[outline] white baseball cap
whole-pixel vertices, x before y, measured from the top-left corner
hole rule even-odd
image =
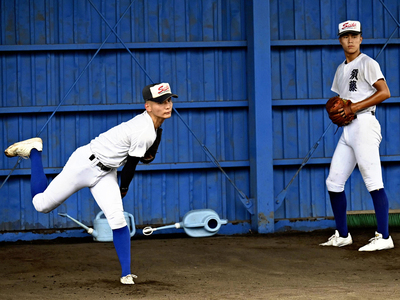
[[[338,25],[338,36],[341,36],[345,34],[350,33],[361,34],[362,32],[361,28],[361,24],[359,21],[355,21],[349,20],[344,22],[343,22]]]

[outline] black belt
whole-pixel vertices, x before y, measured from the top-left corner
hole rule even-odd
[[[374,111],[370,111],[371,114],[374,115],[375,115],[375,112]],[[354,117],[354,119],[357,119],[357,113]]]
[[[98,162],[97,165],[101,170],[106,171],[107,171],[107,172],[111,170],[113,168],[110,168],[104,165],[100,162]],[[92,154],[89,158],[91,161],[95,159],[96,158],[94,154]]]

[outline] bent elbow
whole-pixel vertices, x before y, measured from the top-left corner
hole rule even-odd
[[[384,101],[391,97],[390,91],[389,89],[385,89],[385,90],[380,91],[379,97],[381,100],[382,103]]]
[[[387,99],[391,97],[391,95],[389,87],[388,87],[386,83],[385,96],[387,97],[384,99]]]

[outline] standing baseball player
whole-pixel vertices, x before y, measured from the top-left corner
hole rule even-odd
[[[359,251],[374,251],[394,248],[394,244],[389,232],[389,208],[388,199],[384,189],[379,151],[379,146],[382,138],[380,125],[375,116],[376,106],[390,97],[390,92],[378,63],[368,56],[360,52],[360,46],[362,42],[362,32],[360,22],[350,20],[339,24],[339,41],[343,48],[346,60],[337,67],[331,90],[338,94],[340,98],[349,100],[345,108],[339,109],[339,115],[346,119],[355,118],[347,125],[343,126],[343,131],[332,158],[329,174],[326,181],[336,225],[335,234],[326,242],[319,245],[340,247],[352,244],[352,237],[348,231],[346,215],[347,202],[344,187],[347,180],[357,164],[367,189],[372,197],[377,221],[377,231],[368,244],[360,248]]]
[[[47,213],[55,209],[73,194],[84,187],[88,187],[100,208],[104,213],[113,232],[113,242],[123,271],[120,280],[121,284],[134,284],[135,275],[131,274],[131,256],[130,233],[124,216],[122,199],[127,193],[129,185],[133,177],[138,162],[148,163],[154,160],[161,137],[162,130],[160,127],[165,119],[171,118],[172,108],[172,97],[179,97],[172,93],[168,83],[158,83],[146,86],[143,90],[143,97],[145,101],[145,111],[127,122],[122,123],[99,135],[88,144],[77,149],[70,157],[60,174],[55,177],[48,186],[41,160],[42,140],[37,137],[13,144],[5,150],[5,154],[9,157],[19,156],[31,159],[31,188],[34,208],[40,212]],[[121,172],[121,182],[118,186],[117,170],[120,166],[124,166]]]

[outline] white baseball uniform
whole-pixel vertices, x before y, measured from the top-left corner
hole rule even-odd
[[[372,106],[358,112],[354,121],[348,125],[343,127],[343,131],[333,156],[331,163],[329,175],[326,181],[328,191],[335,192],[340,192],[344,191],[345,183],[351,174],[357,164],[366,186],[369,192],[383,188],[381,165],[379,151],[379,146],[382,139],[379,121],[375,117],[375,112],[376,106]],[[373,95],[376,91],[373,84],[384,77],[377,62],[365,54],[360,54],[358,57],[349,63],[344,62],[338,66],[334,79],[331,90],[339,95],[342,99],[348,99],[355,103],[363,100]]]
[[[117,168],[125,164],[128,155],[138,157],[143,157],[156,138],[156,133],[152,119],[145,110],[143,113],[126,122],[120,124],[99,135],[88,144],[77,149],[70,157],[60,174],[56,176],[44,192],[36,195],[33,199],[33,203],[37,211],[46,213],[51,211],[63,203],[66,199],[79,190],[88,186],[95,200],[105,215],[112,229],[118,229],[127,225],[123,214],[123,208],[121,196],[117,179]],[[99,162],[103,165],[103,169],[99,166]]]

